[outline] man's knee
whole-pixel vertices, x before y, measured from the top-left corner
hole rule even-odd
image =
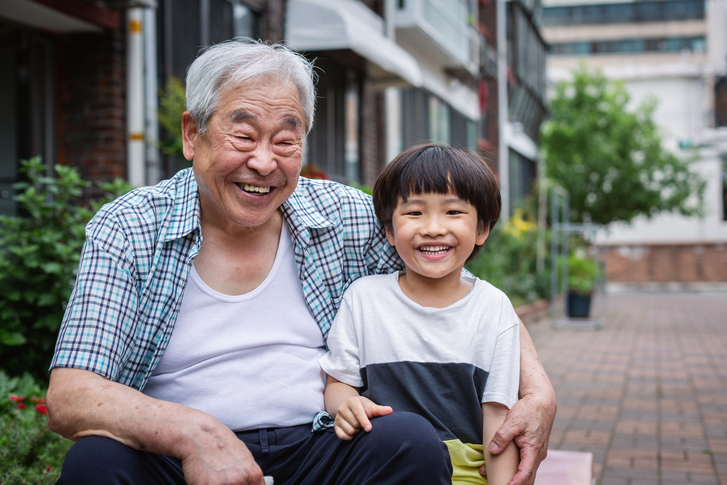
[[[80,440],[73,445],[66,456],[61,472],[61,476],[57,484],[96,484],[101,483],[118,484],[173,483],[184,483],[181,467],[176,465],[172,459],[158,455],[138,451],[110,438],[91,436]]]

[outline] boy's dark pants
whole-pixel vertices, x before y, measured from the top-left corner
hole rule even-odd
[[[273,477],[276,485],[337,485],[451,484],[452,469],[447,449],[428,421],[418,415],[403,412],[372,419],[373,429],[368,433],[361,431],[350,441],[341,441],[332,430],[313,433],[309,424],[287,428],[265,429],[238,433],[238,437],[246,444],[265,474]],[[173,458],[135,450],[109,438],[88,437],[80,440],[72,447],[66,458],[58,484],[185,484],[181,462]]]

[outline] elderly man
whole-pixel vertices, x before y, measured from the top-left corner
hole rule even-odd
[[[89,225],[74,292],[69,302],[52,363],[48,402],[51,429],[77,442],[67,456],[59,483],[206,483],[263,484],[263,475],[272,475],[276,484],[449,484],[448,453],[427,421],[403,412],[375,418],[372,430],[344,443],[326,425],[323,397],[324,378],[316,360],[325,352],[325,340],[343,291],[360,275],[398,271],[402,266],[375,219],[369,198],[352,188],[329,182],[299,179],[304,141],[313,121],[315,95],[311,64],[285,47],[231,41],[208,49],[190,67],[187,79],[187,108],[183,116],[184,153],[194,166],[155,186],[139,189],[102,208]],[[523,335],[521,398],[490,448],[495,452],[514,438],[521,448],[522,464],[514,483],[532,483],[534,470],[543,457],[556,406],[553,391],[526,333]]]

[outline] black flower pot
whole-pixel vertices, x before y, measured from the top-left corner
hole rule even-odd
[[[567,302],[568,316],[572,318],[588,318],[590,313],[591,299],[591,295],[585,295],[573,292],[569,292],[567,296]]]

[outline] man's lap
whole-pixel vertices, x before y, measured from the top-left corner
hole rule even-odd
[[[245,443],[266,475],[273,476],[276,485],[373,484],[421,483],[428,484],[450,483],[451,467],[446,446],[440,441],[431,425],[421,417],[408,413],[395,414],[373,419],[371,433],[360,432],[349,442],[341,441],[332,430],[312,433],[309,425],[237,433]],[[83,476],[91,483],[98,483],[102,476],[104,483],[157,483],[184,484],[184,480],[180,460],[134,450],[108,438],[88,437],[76,443],[66,458],[59,483],[82,483]]]

